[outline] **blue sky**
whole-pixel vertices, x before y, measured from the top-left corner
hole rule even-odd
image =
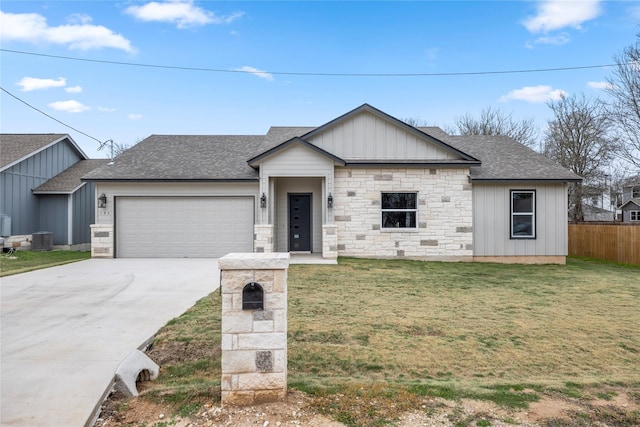
[[[264,134],[271,125],[318,126],[366,102],[398,118],[418,118],[432,125],[451,127],[457,117],[467,114],[478,115],[483,108],[494,107],[519,118],[534,117],[541,132],[551,115],[546,103],[563,93],[605,97],[602,87],[613,68],[597,68],[567,71],[451,76],[329,76],[278,74],[283,73],[368,74],[436,74],[556,68],[611,64],[614,55],[635,41],[635,34],[640,32],[640,3],[628,1],[422,1],[418,2],[256,1],[3,1],[0,5],[0,82],[4,89],[55,118],[102,141],[110,139],[122,144],[131,144],[151,134]],[[3,133],[69,133],[91,158],[105,157],[107,152],[97,152],[97,142],[42,115],[2,92],[0,96],[0,126]],[[235,71],[233,72],[196,71],[60,59],[8,51],[16,51],[100,61]]]

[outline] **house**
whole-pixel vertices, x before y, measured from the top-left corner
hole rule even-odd
[[[4,239],[4,245],[20,249],[30,249],[33,233],[44,231],[51,233],[51,244],[69,249],[88,249],[90,245],[90,225],[95,219],[95,184],[81,181],[81,177],[95,168],[106,163],[106,160],[89,160],[86,155],[68,134],[0,134],[0,233]]]
[[[612,191],[606,178],[603,183],[588,185],[583,185],[582,190],[582,206],[584,221],[588,222],[593,221],[603,222],[615,220],[615,204],[611,196]]]
[[[96,224],[92,225],[92,251],[94,257],[217,257],[230,252],[295,252],[320,254],[331,260],[339,256],[537,263],[564,263],[567,255],[567,184],[581,178],[507,137],[485,136],[450,136],[438,128],[415,128],[371,106],[365,104],[319,127],[271,127],[266,135],[234,136],[152,135],[118,157],[113,164],[100,167],[82,178],[96,183],[97,194],[104,194],[106,202],[97,212]]]
[[[619,209],[622,211],[622,222],[636,222],[640,223],[640,175],[628,179],[623,183],[622,190],[622,202]]]

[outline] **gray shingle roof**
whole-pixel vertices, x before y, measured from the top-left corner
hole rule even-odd
[[[107,159],[99,159],[97,160],[81,160],[69,168],[52,178],[33,190],[33,194],[42,194],[46,193],[61,194],[66,194],[73,193],[76,189],[82,185],[81,178],[89,172],[103,165],[105,165],[110,161]]]
[[[482,166],[471,168],[471,180],[523,180],[577,181],[581,178],[551,160],[506,136],[449,136],[444,140],[449,144],[481,160]]]
[[[634,204],[639,207],[640,207],[640,198],[632,198],[630,199],[629,199],[620,206],[620,208],[623,208],[627,206],[627,205]]]
[[[54,142],[69,136],[65,134],[0,134],[0,169],[4,167],[29,156],[31,154],[40,150]]]
[[[152,135],[129,149],[116,158],[114,164],[102,166],[84,176],[82,180],[147,180],[151,181],[174,180],[219,180],[223,181],[240,180],[258,180],[258,173],[246,163],[248,159],[259,154],[267,149],[263,136],[237,136],[171,135]]]
[[[115,164],[103,166],[87,174],[83,179],[92,180],[147,180],[151,181],[174,180],[218,180],[222,181],[243,180],[258,180],[258,172],[248,165],[246,161],[293,138],[302,136],[317,128],[311,127],[271,127],[265,136],[205,136],[153,135],[134,146],[116,159]],[[576,181],[580,178],[552,161],[507,137],[495,136],[449,136],[439,128],[430,127],[419,129],[455,149],[481,161],[481,167],[471,167],[472,180],[525,180]]]

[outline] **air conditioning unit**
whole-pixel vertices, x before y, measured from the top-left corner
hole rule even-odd
[[[0,214],[0,236],[5,237],[10,236],[11,234],[11,217],[8,215],[4,214]]]

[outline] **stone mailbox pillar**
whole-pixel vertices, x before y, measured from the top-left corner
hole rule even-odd
[[[219,259],[218,264],[221,274],[222,310],[222,366],[221,397],[222,405],[248,405],[285,400],[287,389],[287,272],[289,261],[289,253],[234,253]]]

